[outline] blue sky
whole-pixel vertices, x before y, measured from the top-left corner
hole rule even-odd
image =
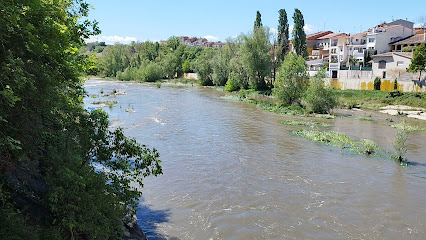
[[[184,0],[179,1],[167,0],[87,0],[95,9],[91,11],[89,18],[98,20],[102,34],[91,39],[95,40],[111,42],[121,41],[125,43],[133,40],[142,41],[148,40],[153,41],[164,40],[171,36],[207,37],[211,40],[219,40],[224,41],[229,37],[233,37],[251,30],[254,22],[257,9],[261,12],[263,25],[276,30],[278,23],[278,10],[284,8],[287,12],[289,24],[293,25],[292,17],[295,8],[299,8],[303,14],[306,26],[305,30],[309,33],[325,30],[336,32],[357,33],[368,29],[384,21],[390,22],[394,19],[407,19],[416,23],[420,16],[426,17],[426,0],[385,1],[369,0],[341,1],[333,0],[329,1],[293,0],[272,0],[256,1],[252,0],[240,1],[222,0],[206,1],[200,0],[196,1]]]

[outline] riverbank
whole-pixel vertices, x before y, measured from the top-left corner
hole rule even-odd
[[[110,95],[97,99],[85,98],[88,107],[99,107],[92,104],[94,100],[101,101],[116,100],[119,104],[103,108],[113,120],[112,127],[122,127],[125,133],[150,146],[155,146],[161,154],[164,177],[144,179],[144,190],[137,213],[138,223],[150,239],[180,239],[233,238],[237,232],[240,239],[276,239],[289,238],[304,239],[316,236],[325,239],[339,239],[359,236],[369,239],[377,238],[390,239],[421,239],[425,232],[422,224],[424,218],[425,174],[425,162],[422,142],[426,136],[424,131],[409,132],[406,159],[414,164],[402,168],[392,159],[371,154],[361,154],[348,148],[350,142],[343,147],[333,145],[334,141],[328,134],[329,141],[318,142],[292,133],[302,129],[344,134],[357,142],[366,139],[374,141],[380,148],[393,154],[392,144],[397,129],[390,126],[399,123],[404,119],[411,125],[426,126],[426,122],[404,117],[393,117],[377,112],[355,109],[339,109],[326,118],[273,114],[248,101],[228,100],[221,97],[237,95],[215,87],[184,87],[162,84],[161,88],[156,88],[156,83],[148,84],[96,80],[87,82],[85,88],[89,96],[97,94],[103,89],[106,93],[116,89],[129,94],[118,96]],[[134,109],[133,113],[125,112],[126,108]],[[258,99],[270,97],[261,95]]]

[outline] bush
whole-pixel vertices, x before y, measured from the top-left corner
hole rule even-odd
[[[397,79],[395,79],[394,84],[394,90],[397,90],[398,87],[397,83]]]
[[[403,121],[401,127],[397,128],[397,131],[395,136],[395,140],[393,144],[393,148],[394,147],[397,160],[401,163],[407,160],[404,157],[404,156],[407,151],[407,143],[406,145],[407,137],[407,128],[405,122],[406,121]]]
[[[142,81],[151,82],[161,79],[162,75],[162,71],[161,66],[160,67],[157,63],[151,62],[146,66],[146,67],[142,69],[141,76],[140,76]]]
[[[189,60],[185,60],[182,64],[182,71],[185,73],[187,73],[191,71],[191,65]]]
[[[288,106],[294,103],[299,103],[300,99],[305,91],[305,86],[308,78],[306,73],[307,67],[304,58],[293,53],[289,53],[285,58],[278,72],[279,72],[275,82],[275,87],[273,91],[274,95],[278,98],[281,103]]]
[[[374,80],[374,90],[380,90],[381,80],[379,77],[376,77]]]
[[[325,77],[325,72],[321,71],[316,74],[310,84],[306,91],[306,96],[305,94],[304,100],[306,101],[307,109],[313,112],[318,113],[327,113],[333,108],[337,106],[337,99],[333,91],[329,88],[324,86],[323,80]]]
[[[239,77],[240,77],[237,73],[231,72],[229,75],[228,80],[225,86],[225,90],[232,92],[232,91],[236,91],[240,89]]]

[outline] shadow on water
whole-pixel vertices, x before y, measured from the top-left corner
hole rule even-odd
[[[169,221],[170,211],[169,209],[165,210],[154,210],[149,207],[151,206],[140,204],[138,209],[136,213],[138,221],[139,226],[140,226],[147,236],[148,240],[163,240],[167,239],[178,240],[178,238],[174,237],[166,236],[158,232],[157,224],[165,223]]]

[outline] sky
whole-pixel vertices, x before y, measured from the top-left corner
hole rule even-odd
[[[385,1],[369,0],[342,1],[334,0],[329,1],[297,0],[256,0],[216,0],[212,1],[174,0],[87,0],[94,8],[89,15],[89,19],[98,20],[102,33],[87,41],[105,41],[108,45],[116,42],[127,43],[134,41],[155,41],[166,40],[171,36],[205,37],[211,41],[224,41],[228,38],[236,37],[242,33],[246,34],[252,30],[256,15],[256,11],[260,11],[263,25],[270,28],[271,33],[275,33],[278,25],[279,9],[286,9],[290,27],[292,29],[294,9],[298,8],[303,14],[305,23],[305,30],[307,34],[325,30],[336,32],[343,32],[351,34],[359,33],[385,21],[389,22],[398,19],[406,19],[413,22],[418,23],[420,17],[426,18],[426,0],[406,0],[402,1],[390,0]]]

